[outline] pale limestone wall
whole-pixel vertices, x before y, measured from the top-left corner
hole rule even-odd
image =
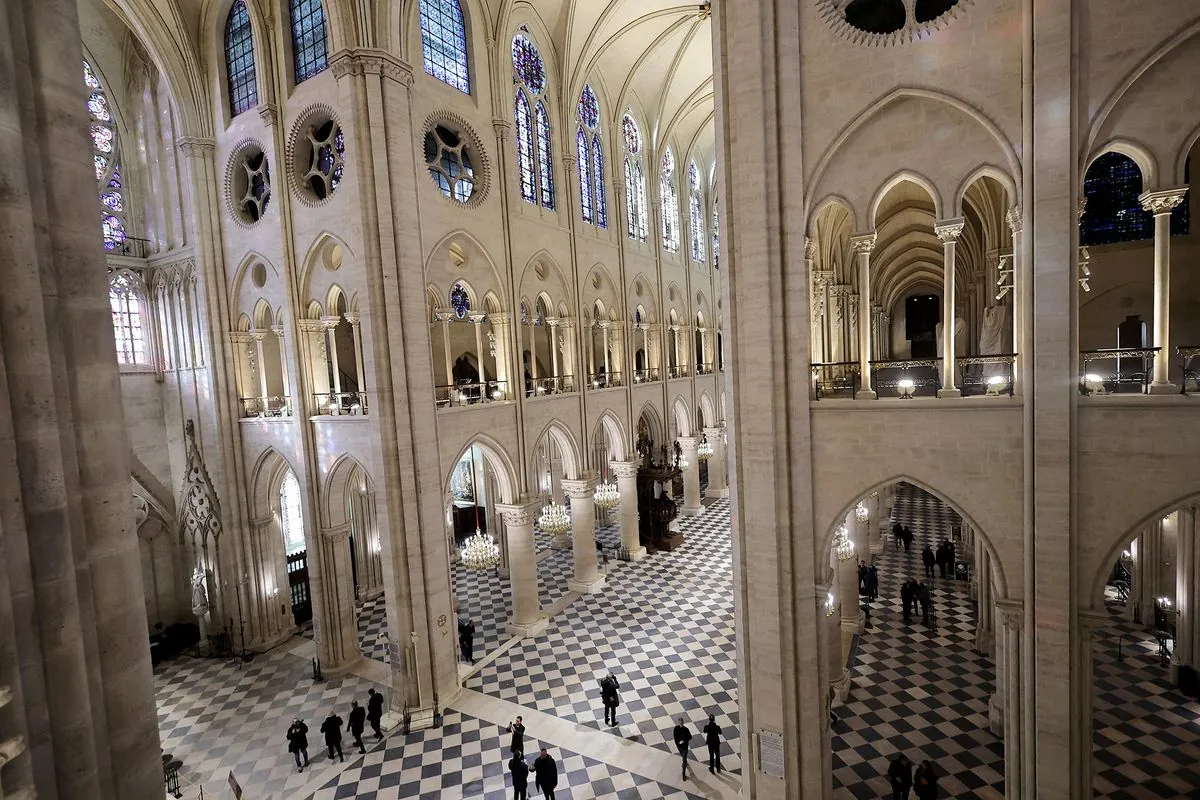
[[[125,419],[131,421],[127,428],[132,457],[144,467],[146,473],[165,487],[173,494],[176,489],[167,439],[167,430],[164,414],[163,386],[152,372],[127,372],[121,372],[121,396]]]

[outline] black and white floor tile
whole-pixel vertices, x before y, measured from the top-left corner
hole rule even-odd
[[[628,563],[612,561],[608,584],[601,594],[582,596],[554,618],[543,635],[520,642],[467,681],[469,688],[673,753],[672,732],[677,717],[684,716],[695,729],[714,713],[728,736],[722,755],[730,771],[739,771],[737,684],[732,602],[729,501],[720,499],[702,515],[681,520],[685,543],[675,551]],[[604,726],[596,681],[610,669],[621,683],[620,725],[612,729]],[[600,536],[613,537],[608,528]]]
[[[510,736],[502,727],[453,711],[447,711],[442,726],[404,736],[394,735],[385,741],[385,746],[356,759],[354,763],[311,796],[311,800],[391,800],[405,798],[506,800],[513,795],[508,770]],[[556,800],[699,800],[698,797],[548,743],[539,742],[526,735],[526,760],[531,762],[543,745],[557,762],[559,781],[555,792]],[[530,797],[535,796],[532,774],[529,789]]]
[[[1003,793],[1003,743],[988,731],[988,702],[994,690],[994,670],[990,659],[974,652],[975,616],[967,582],[937,577],[932,580],[936,629],[925,628],[919,616],[904,624],[899,594],[900,584],[910,576],[924,580],[920,549],[927,541],[934,549],[960,519],[954,512],[931,495],[906,484],[901,487],[893,509],[893,520],[909,525],[915,536],[911,551],[895,550],[890,534],[875,562],[879,569],[879,598],[872,606],[872,627],[861,636],[852,673],[853,691],[849,703],[835,709],[841,720],[833,728],[834,785],[842,790],[840,796],[864,800],[890,796],[886,773],[890,760],[903,751],[915,763],[930,758],[940,769],[942,795],[960,800],[975,800],[985,785]]]

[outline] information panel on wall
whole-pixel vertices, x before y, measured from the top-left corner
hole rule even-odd
[[[782,779],[785,775],[784,748],[783,734],[763,729],[758,732],[759,748],[759,771],[765,775]]]

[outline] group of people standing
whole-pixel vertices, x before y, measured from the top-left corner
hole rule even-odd
[[[900,593],[903,609],[903,619],[905,623],[910,622],[911,617],[919,605],[922,615],[923,621],[926,625],[930,625],[933,619],[933,612],[932,591],[925,582],[918,582],[910,577],[901,586]]]
[[[910,528],[906,525],[901,525],[898,521],[892,525],[893,540],[896,550],[899,550],[902,544],[906,552],[908,552],[915,537]]]
[[[325,718],[319,730],[323,734],[330,760],[336,755],[340,762],[344,761],[342,746],[342,728],[346,728],[353,737],[360,753],[366,753],[362,737],[366,724],[370,724],[377,740],[382,739],[383,735],[380,725],[383,712],[383,695],[372,688],[369,692],[366,709],[360,706],[357,700],[352,701],[348,721],[344,721],[334,710]],[[286,736],[289,752],[293,755],[298,771],[302,772],[309,763],[307,734],[308,726],[299,718],[295,718],[289,727]]]
[[[889,764],[888,777],[893,793],[893,800],[908,800],[910,791],[915,792],[917,800],[936,800],[939,796],[938,778],[939,774],[931,760],[924,760],[914,771],[912,762],[904,754],[900,754]]]
[[[864,562],[860,561],[858,568],[859,592],[860,596],[865,596],[868,600],[872,602],[876,600],[878,596],[878,587],[879,583],[878,568],[873,564],[869,566]]]
[[[710,715],[707,723],[701,730],[704,736],[708,752],[708,765],[710,773],[719,773],[723,771],[720,758],[720,751],[722,730],[715,720],[715,715]],[[681,756],[682,774],[682,780],[688,780],[688,765],[690,753],[690,743],[693,735],[682,717],[678,719],[673,732],[673,739]]]
[[[528,775],[533,771],[536,790],[543,792],[545,800],[554,800],[558,779],[558,770],[556,762],[545,747],[541,747],[539,756],[533,760],[532,765],[525,761],[524,750],[525,728],[522,717],[519,716],[509,724],[507,731],[511,734],[510,747],[511,758],[508,765],[514,792],[514,800],[527,800]]]
[[[926,577],[930,579],[934,577],[934,565],[938,568],[941,578],[953,577],[955,560],[955,547],[953,543],[944,537],[942,541],[938,546],[936,553],[926,544],[922,552],[922,559],[925,570]]]

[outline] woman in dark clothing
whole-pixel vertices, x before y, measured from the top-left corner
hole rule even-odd
[[[929,760],[924,760],[917,769],[914,776],[913,788],[918,800],[936,800],[938,796],[938,774]]]
[[[509,770],[512,777],[512,783],[514,792],[513,800],[527,800],[527,787],[529,768],[521,755],[514,755],[509,764]]]
[[[307,735],[308,727],[297,717],[289,728],[286,735],[289,752],[293,754],[298,771],[303,773],[303,768],[309,764]],[[300,762],[303,755],[303,764]]]

